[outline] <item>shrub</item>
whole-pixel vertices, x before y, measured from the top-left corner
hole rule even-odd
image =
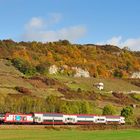
[[[112,115],[116,114],[116,109],[111,105],[106,105],[103,109],[103,113],[101,114],[106,115]]]
[[[35,68],[30,64],[28,62],[18,58],[14,58],[16,59],[12,59],[12,63],[18,70],[24,74],[29,76],[37,74],[36,73],[36,68]]]
[[[36,66],[37,73],[38,72],[42,74],[45,73],[46,68],[45,65],[40,64]]]
[[[133,115],[133,108],[129,106],[128,106],[124,108],[123,108],[121,112],[121,116],[123,116],[127,119]]]
[[[114,77],[118,78],[122,78],[123,76],[123,75],[122,71],[118,70],[115,70],[114,73]]]
[[[123,108],[121,112],[121,115],[125,117],[125,120],[127,124],[135,125],[134,124],[136,123],[137,125],[137,121],[133,114],[133,108],[130,106],[126,106],[128,107]]]
[[[38,71],[40,74],[44,74],[48,72],[48,68],[50,65],[50,63],[48,62],[44,63],[42,63],[36,66],[37,73]]]

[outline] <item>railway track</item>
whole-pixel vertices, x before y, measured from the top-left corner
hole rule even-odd
[[[124,125],[109,125],[101,124],[85,125],[24,125],[8,124],[3,124],[1,125],[0,126],[0,130],[7,129],[13,130],[14,129],[21,129],[19,130],[24,129],[22,130],[28,129],[26,130],[30,129],[34,129],[32,130],[39,129],[54,130],[73,129],[88,130],[97,130],[112,129],[122,129],[127,127]]]
[[[12,130],[10,131],[15,130],[38,130],[38,131],[42,130],[45,131],[43,130],[48,131],[53,130],[57,131],[72,130],[87,131],[102,130],[119,130],[134,129],[140,129],[140,127],[132,126],[128,125],[128,126],[123,125],[123,126],[118,125],[120,126],[118,126],[114,125],[116,126],[111,125],[101,126],[76,126],[72,125],[66,126],[67,125],[62,126],[56,125],[57,126],[39,125],[34,125],[36,126],[32,125],[1,125],[0,128],[0,130]]]

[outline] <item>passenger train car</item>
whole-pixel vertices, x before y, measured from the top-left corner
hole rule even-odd
[[[61,125],[70,124],[81,125],[98,124],[125,124],[125,118],[121,116],[104,116],[96,115],[78,114],[70,114],[52,113],[40,113],[22,114],[21,113],[15,114],[11,113],[7,113],[4,115],[0,115],[0,118],[1,122],[11,124],[36,124],[53,125]]]
[[[48,113],[34,113],[35,122],[38,124],[40,123],[41,124],[80,124],[78,125],[95,124],[93,123],[98,124],[98,123],[102,124],[124,124],[125,122],[125,118],[121,116],[103,116],[95,115],[79,114],[74,114],[70,115],[66,114]]]

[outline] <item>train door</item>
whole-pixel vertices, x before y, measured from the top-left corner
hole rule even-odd
[[[39,123],[40,125],[43,121],[43,114],[34,114],[34,123]]]
[[[77,121],[77,116],[71,115],[64,115],[63,118],[65,120],[63,120],[65,124],[75,124]]]
[[[105,125],[106,121],[106,117],[102,116],[97,116],[95,117],[94,118],[94,122],[97,123],[104,123]]]

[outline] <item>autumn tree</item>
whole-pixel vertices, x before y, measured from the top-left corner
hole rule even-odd
[[[13,59],[12,58],[12,63],[17,69],[23,73],[23,74],[28,75],[30,76],[35,74],[36,72],[36,68],[34,68],[31,64],[24,60],[17,58]]]
[[[133,108],[129,106],[128,106],[124,108],[123,108],[121,112],[121,116],[124,116],[126,119],[133,115]]]
[[[110,105],[106,105],[105,107],[104,105],[103,112],[102,114],[105,115],[112,115],[116,114],[116,108],[115,110],[114,106]]]

